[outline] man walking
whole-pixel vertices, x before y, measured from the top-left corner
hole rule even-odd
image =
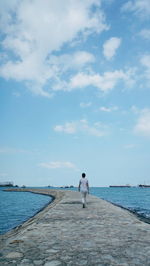
[[[82,173],[82,177],[79,182],[79,186],[78,189],[81,193],[82,197],[83,208],[85,208],[86,204],[86,200],[87,192],[89,195],[89,188],[88,179],[86,178],[86,174],[84,173]]]

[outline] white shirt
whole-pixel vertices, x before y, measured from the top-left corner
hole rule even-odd
[[[80,181],[80,191],[83,192],[88,192],[88,182],[87,178],[81,178]]]

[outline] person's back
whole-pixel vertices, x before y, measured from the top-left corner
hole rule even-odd
[[[79,187],[78,188],[81,193],[82,197],[83,208],[85,208],[86,200],[87,193],[89,193],[89,186],[87,178],[84,177],[86,176],[85,173],[82,173],[82,177],[79,182]]]
[[[83,176],[80,180],[80,191],[83,192],[88,192],[88,182],[87,178],[83,178]]]

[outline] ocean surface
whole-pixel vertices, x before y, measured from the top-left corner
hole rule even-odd
[[[129,188],[125,187],[127,188],[91,188],[91,194],[113,203],[117,205],[125,208],[137,214],[142,217],[147,219],[147,222],[150,222],[150,188],[145,188],[133,187]]]
[[[0,188],[0,234],[3,234],[22,223],[27,220],[38,212],[46,205],[52,200],[49,196],[42,195],[25,192],[4,192],[3,189],[5,188]],[[125,208],[137,214],[143,218],[150,222],[150,188],[140,188],[136,187],[126,188],[117,188],[91,187],[89,193],[108,201]],[[71,190],[77,190],[77,188],[72,188]]]
[[[48,196],[44,195],[31,193],[29,192],[8,192],[2,191],[7,188],[1,187],[0,188],[0,234],[3,234],[7,232],[26,221],[40,211],[44,207],[52,201],[52,198]]]

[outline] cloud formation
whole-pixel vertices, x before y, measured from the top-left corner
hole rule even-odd
[[[150,29],[142,29],[139,34],[139,35],[145,39],[150,40]]]
[[[67,162],[57,161],[50,161],[52,162],[44,163],[40,163],[39,166],[45,168],[51,169],[66,168],[76,169],[76,166],[72,163],[68,161]]]
[[[127,11],[133,12],[136,16],[141,17],[144,19],[145,18],[149,18],[150,14],[150,4],[149,0],[129,0],[131,1],[127,1],[122,7],[122,11],[129,12]]]
[[[92,104],[92,102],[86,102],[88,103],[82,102],[80,104],[81,109],[82,108],[87,108],[91,106]]]
[[[134,132],[139,135],[147,137],[150,137],[150,109],[145,109],[141,110],[141,111],[136,124],[134,128]]]
[[[99,108],[100,111],[107,112],[117,111],[118,109],[118,107],[117,106],[107,107],[103,106]]]
[[[104,43],[103,48],[103,53],[106,59],[108,60],[112,59],[115,55],[117,50],[119,47],[121,43],[121,38],[113,37],[111,38]]]
[[[67,122],[63,125],[56,125],[54,128],[55,131],[57,132],[61,132],[69,134],[81,133],[85,133],[89,135],[98,137],[102,137],[108,134],[108,127],[105,125],[99,122],[94,123],[91,127],[86,119],[83,119],[78,121]]]
[[[93,63],[95,62],[95,58],[94,55],[86,51],[76,51],[76,52],[69,54],[64,54],[59,56],[53,55],[50,56],[48,62],[49,60],[49,64],[53,69],[55,66],[55,71],[57,71],[57,73],[64,73],[69,70],[77,70],[81,69],[85,66],[91,63]]]
[[[100,6],[100,1],[94,0],[78,0],[74,1],[68,0],[63,1],[59,0],[53,1],[45,0],[43,5],[43,0],[14,0],[10,1],[6,0],[0,3],[1,21],[0,20],[1,28],[0,28],[3,38],[1,44],[3,48],[4,60],[0,67],[0,76],[6,79],[13,79],[17,81],[25,81],[28,86],[33,93],[48,97],[51,97],[50,92],[42,89],[47,85],[48,81],[55,82],[59,79],[59,70],[56,65],[51,63],[51,57],[53,53],[59,51],[65,45],[82,39],[83,36],[87,36],[94,32],[100,33],[108,28],[105,22],[105,18]],[[91,55],[85,52],[80,52],[74,56],[75,65],[82,65],[94,59]],[[61,24],[57,22],[61,20]]]
[[[68,87],[68,90],[74,90],[72,89],[82,88],[90,86],[96,87],[97,88],[104,92],[106,92],[112,89],[117,85],[119,81],[124,81],[122,82],[126,83],[129,87],[133,81],[134,83],[134,79],[133,77],[134,71],[129,69],[129,70],[125,72],[121,70],[116,70],[112,72],[104,72],[104,74],[103,75],[97,74],[91,74],[83,73],[81,72],[71,78],[70,83]]]
[[[142,56],[140,60],[140,62],[144,68],[144,73],[143,71],[144,75],[144,79],[145,77],[148,81],[148,86],[149,88],[150,74],[150,54],[146,54]]]
[[[147,54],[142,56],[140,62],[141,60],[142,65],[149,69],[150,69],[150,54]]]

